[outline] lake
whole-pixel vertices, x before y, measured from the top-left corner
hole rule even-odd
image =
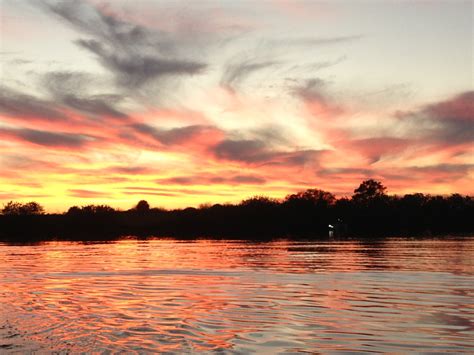
[[[102,243],[52,242],[21,246],[0,243],[0,352],[158,352],[280,353],[314,352],[335,353],[362,352],[389,352],[472,353],[474,349],[474,238],[423,239],[419,240],[391,238],[380,242],[348,241],[293,241],[281,240],[268,242],[196,240],[184,241],[166,239],[130,240]]]

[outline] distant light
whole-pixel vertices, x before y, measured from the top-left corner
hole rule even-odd
[[[333,225],[329,224],[329,228],[334,228]]]

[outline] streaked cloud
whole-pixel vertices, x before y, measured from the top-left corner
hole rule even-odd
[[[291,91],[294,95],[302,100],[307,106],[312,115],[319,117],[333,117],[343,113],[344,108],[333,101],[326,92],[326,87],[327,83],[323,80],[319,78],[313,78],[305,81],[304,83],[293,86]]]
[[[450,145],[466,143],[472,143],[474,136],[474,91],[467,91],[449,99],[429,104],[416,111],[402,112],[397,112],[397,117],[401,119],[404,123],[411,125],[418,136],[437,142],[443,142]],[[417,132],[415,127],[418,127]]]
[[[241,162],[247,164],[268,164],[277,165],[300,166],[316,159],[320,151],[314,150],[285,150],[287,151],[273,149],[264,140],[236,140],[228,139],[221,142],[211,149],[217,159]]]
[[[51,132],[22,128],[24,129],[16,129],[0,128],[0,136],[8,137],[11,139],[16,139],[42,146],[64,148],[79,148],[85,146],[90,141],[94,139],[94,137],[79,134],[75,134],[56,132]]]
[[[37,98],[31,95],[19,92],[15,90],[4,87],[0,87],[0,113],[22,119],[27,120],[67,120],[68,118],[66,114],[60,109],[56,107],[49,101]]]
[[[237,89],[240,84],[244,81],[246,77],[260,70],[267,69],[279,63],[272,61],[257,61],[250,59],[245,60],[240,60],[229,63],[224,67],[220,83],[221,86],[233,92]]]
[[[271,40],[270,43],[274,45],[293,46],[301,46],[305,47],[312,46],[322,46],[329,45],[342,44],[359,40],[363,38],[363,35],[350,35],[348,36],[320,37],[309,37],[303,38],[299,37],[289,38],[283,38],[275,40]]]
[[[152,80],[168,76],[191,75],[200,73],[206,68],[206,64],[191,58],[183,58],[176,54],[179,44],[177,39],[170,38],[169,34],[126,21],[115,16],[108,14],[99,7],[95,7],[84,1],[44,2],[44,6],[81,34],[89,36],[89,39],[77,39],[76,44],[95,55],[104,68],[114,75],[118,84],[131,89],[136,88]]]
[[[140,86],[154,79],[167,76],[180,75],[191,75],[200,73],[205,69],[206,65],[202,63],[189,60],[170,59],[137,53],[123,55],[122,52],[116,52],[116,49],[108,49],[98,41],[94,40],[78,40],[77,44],[97,55],[102,65],[116,75],[118,82],[126,87],[135,88]]]
[[[169,185],[167,184],[184,185],[216,185],[220,184],[227,185],[238,185],[242,184],[255,185],[260,185],[265,183],[267,181],[263,178],[258,176],[253,175],[249,175],[239,174],[227,176],[221,176],[213,174],[196,174],[198,175],[178,176],[168,178],[160,179],[156,181],[158,184],[162,184]]]
[[[91,95],[85,93],[95,90],[91,87],[94,81],[91,76],[83,73],[71,72],[50,72],[43,76],[42,82],[43,86],[47,89],[57,103],[64,105],[72,109],[85,113],[93,114],[99,116],[111,117],[124,119],[129,116],[115,107],[113,104],[119,102],[124,98],[116,94],[101,94]]]
[[[131,125],[131,128],[137,132],[151,137],[158,142],[164,145],[168,145],[185,144],[189,143],[194,139],[201,137],[205,138],[215,134],[220,135],[221,131],[216,127],[201,125],[194,125],[168,129],[162,129],[153,127],[147,124],[140,123]]]
[[[71,196],[80,198],[93,199],[105,197],[109,196],[108,195],[107,193],[103,193],[98,191],[89,190],[77,189],[72,189],[68,190],[68,192]]]

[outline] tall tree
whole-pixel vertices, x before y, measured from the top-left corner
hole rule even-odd
[[[352,197],[353,200],[359,202],[369,201],[378,198],[387,196],[386,193],[387,188],[380,182],[373,179],[369,179],[362,182],[357,189],[354,190],[354,194]]]

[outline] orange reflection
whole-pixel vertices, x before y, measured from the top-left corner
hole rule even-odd
[[[20,351],[98,352],[107,351],[176,352],[237,350],[241,352],[269,350],[273,352],[322,349],[371,350],[362,345],[368,342],[396,342],[393,337],[405,327],[431,347],[427,337],[444,336],[443,341],[466,345],[462,332],[472,331],[473,309],[469,302],[472,291],[470,282],[474,269],[470,256],[474,248],[473,240],[399,242],[393,239],[382,243],[365,243],[356,241],[310,242],[292,242],[284,240],[262,243],[198,240],[194,241],[154,240],[141,241],[127,240],[111,243],[80,243],[54,242],[23,247],[0,245],[4,259],[0,269],[0,340]],[[422,322],[436,324],[435,329]],[[443,278],[439,277],[439,270],[444,270]]]

